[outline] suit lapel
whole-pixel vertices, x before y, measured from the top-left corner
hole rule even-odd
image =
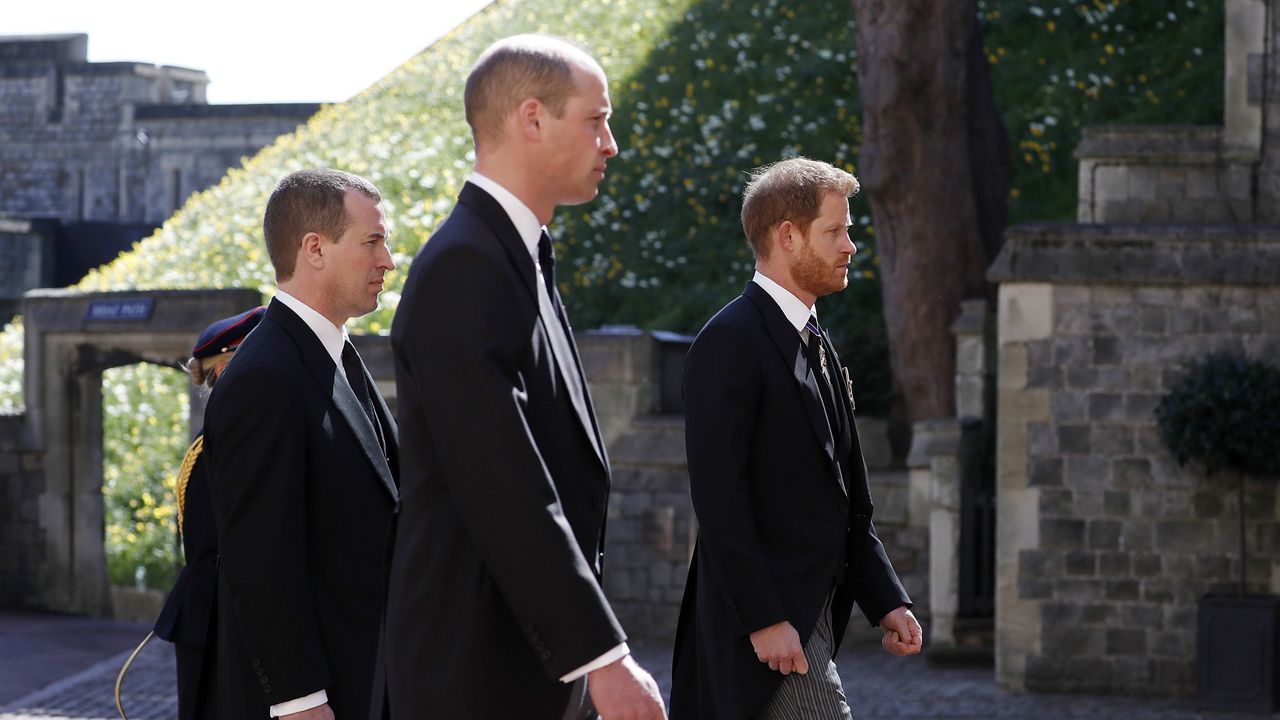
[[[581,390],[580,400],[570,392],[570,400],[582,429],[603,467],[608,471],[607,459],[590,404],[589,390],[579,363],[575,344],[567,322],[562,322],[563,310],[555,304],[560,302],[559,295],[549,296],[553,307],[542,310],[536,283],[542,283],[528,249],[502,205],[488,193],[470,183],[466,183],[459,195],[459,202],[471,208],[489,227],[503,247],[530,294],[530,299],[538,309],[538,315],[553,356],[553,361],[562,384],[576,383]],[[555,340],[558,335],[565,339],[563,345]],[[550,323],[555,323],[558,327],[552,328]]]
[[[810,370],[807,357],[802,346],[799,334],[788,321],[777,304],[764,289],[752,282],[744,288],[743,296],[755,304],[761,313],[765,328],[796,381],[806,413],[816,437],[830,461],[834,462],[836,457],[835,440],[820,399],[817,379]]]
[[[287,332],[298,347],[302,361],[322,391],[330,400],[356,436],[359,445],[381,483],[391,495],[394,500],[398,500],[398,491],[387,460],[378,441],[376,434],[348,381],[341,365],[336,365],[315,334],[294,312],[278,301],[272,300],[265,318],[273,320]]]

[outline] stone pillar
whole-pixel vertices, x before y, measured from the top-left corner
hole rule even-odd
[[[1263,129],[1263,116],[1259,93],[1265,58],[1267,26],[1267,0],[1225,0],[1224,127],[1223,142],[1228,151],[1257,158],[1261,150]]]
[[[908,464],[913,473],[927,473],[929,480],[928,526],[929,530],[929,595],[931,615],[928,646],[933,647],[952,647],[956,645],[955,624],[958,608],[960,557],[961,468],[959,458],[961,439],[961,421],[956,418],[916,422],[913,426],[913,442]]]
[[[1020,592],[1020,583],[1037,581],[1019,562],[1022,551],[1040,546],[1040,488],[1032,484],[1028,466],[1030,425],[1050,420],[1050,395],[1047,390],[1031,387],[1028,382],[1028,342],[1050,338],[1053,330],[1053,287],[1046,283],[1001,284],[999,291],[996,471],[997,502],[996,603],[998,618],[996,630],[996,678],[1003,688],[1024,691],[1027,657],[1039,649],[1041,624],[1039,602]]]

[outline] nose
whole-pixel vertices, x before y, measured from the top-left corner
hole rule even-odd
[[[378,268],[387,271],[393,270],[396,266],[388,247],[384,243],[380,247],[380,251],[378,259]]]
[[[846,230],[843,240],[844,247],[841,248],[842,252],[847,252],[850,256],[857,255],[857,246],[852,240],[847,231]]]
[[[616,156],[619,150],[616,140],[609,125],[607,119],[603,124],[603,146],[601,152],[605,158],[610,158]]]

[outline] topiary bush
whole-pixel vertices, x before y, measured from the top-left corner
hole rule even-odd
[[[1203,466],[1207,476],[1226,470],[1237,475],[1238,554],[1239,560],[1238,593],[1244,596],[1246,585],[1245,476],[1280,476],[1280,370],[1236,353],[1218,352],[1191,363],[1185,374],[1163,397],[1155,410],[1160,439],[1180,465],[1197,464]]]
[[[1259,476],[1280,475],[1280,370],[1237,354],[1223,352],[1211,354],[1190,364],[1185,374],[1162,399],[1155,411],[1161,440],[1181,465],[1201,464],[1208,475],[1224,470]]]

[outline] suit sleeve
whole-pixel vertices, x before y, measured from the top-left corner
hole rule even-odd
[[[788,619],[756,526],[748,474],[759,390],[763,380],[755,353],[741,332],[728,325],[712,323],[702,330],[687,355],[683,377],[686,418],[686,441],[692,500],[699,525],[698,560],[717,581],[729,616],[744,635]]]
[[[327,688],[333,681],[324,655],[316,612],[311,598],[306,523],[306,427],[299,417],[298,380],[282,368],[251,364],[230,376],[224,376],[215,389],[206,418],[206,442],[220,542],[220,568],[253,668],[244,668],[262,683],[266,704],[278,704]]]
[[[504,255],[495,257],[472,245],[461,243],[447,248],[422,267],[399,312],[408,311],[407,331],[392,336],[399,362],[412,375],[449,495],[487,568],[550,677],[556,679],[595,659],[626,638],[573,534],[526,417],[526,406],[552,398],[529,396],[520,369],[528,360],[538,315],[532,298]],[[563,486],[574,478],[557,478]]]
[[[884,616],[896,608],[904,606],[910,608],[912,603],[904,587],[896,573],[876,532],[872,523],[868,523],[864,532],[850,532],[846,586],[857,588],[857,593],[854,599],[870,624],[875,627]]]

